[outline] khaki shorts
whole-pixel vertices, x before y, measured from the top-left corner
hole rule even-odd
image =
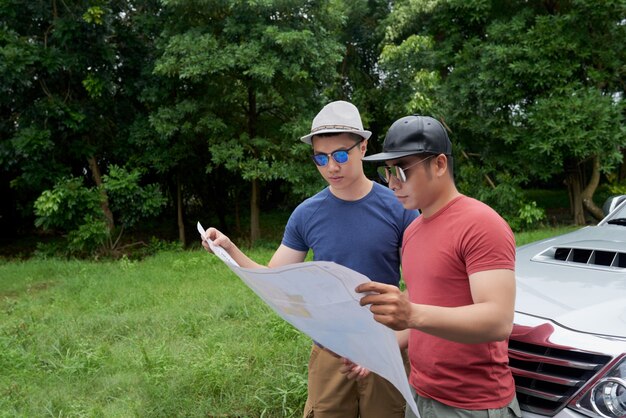
[[[342,365],[341,360],[314,344],[310,357],[308,373],[308,397],[304,411],[304,418],[405,418],[405,400],[392,384],[374,373],[359,381],[349,379],[338,371]],[[403,352],[405,363],[408,367],[408,362]]]
[[[456,408],[446,405],[432,399],[420,396],[411,388],[412,393],[416,402],[421,418],[521,418],[521,412],[516,396],[505,408],[481,410],[471,410]],[[411,409],[407,407],[405,418],[416,418]]]

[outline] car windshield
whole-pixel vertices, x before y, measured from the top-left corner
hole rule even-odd
[[[611,222],[612,220],[623,219],[625,220],[624,223],[626,223],[626,205],[624,205],[619,209],[613,212],[607,220],[608,223],[614,223],[616,222]]]

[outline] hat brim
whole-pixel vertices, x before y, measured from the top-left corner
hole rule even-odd
[[[312,137],[316,135],[331,133],[352,133],[362,137],[367,140],[369,139],[372,133],[366,130],[356,130],[334,129],[326,129],[320,130],[309,134],[300,138],[301,141],[307,144],[312,145]]]
[[[402,158],[406,156],[418,154],[426,152],[422,150],[416,150],[414,151],[408,151],[388,152],[384,152],[367,156],[366,156],[361,160],[368,162],[377,162],[397,159]]]

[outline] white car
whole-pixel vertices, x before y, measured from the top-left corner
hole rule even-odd
[[[589,226],[571,233],[518,247],[516,264],[517,290],[514,327],[509,344],[509,358],[516,384],[517,396],[526,418],[554,417],[558,418],[607,417],[613,418],[626,417],[626,196],[611,198],[604,207],[612,211],[596,226]]]

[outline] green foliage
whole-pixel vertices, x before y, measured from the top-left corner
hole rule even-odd
[[[536,228],[545,217],[544,209],[537,207],[536,201],[528,201],[518,183],[505,172],[487,171],[484,166],[479,166],[470,162],[461,166],[457,175],[457,186],[462,193],[473,197],[489,205],[501,215],[509,224],[513,231],[521,231]]]
[[[98,213],[102,196],[96,189],[84,187],[82,178],[71,177],[60,179],[51,190],[44,191],[34,203],[36,217],[35,225],[47,229],[57,228],[69,231],[79,228],[85,222],[85,218],[90,218]]]
[[[430,71],[423,65],[418,63],[428,62],[433,46],[432,39],[426,36],[411,35],[399,45],[387,44],[384,47],[380,56],[380,68],[386,73],[382,81],[382,88],[392,91],[397,98],[386,105],[393,106],[393,113],[398,115],[415,114],[433,114],[436,109],[434,101],[436,89],[441,81],[436,71]]]
[[[626,181],[624,182],[618,182],[612,183],[608,185],[608,188],[611,194],[617,195],[626,194]]]
[[[189,149],[208,149],[208,154],[202,164],[208,173],[221,168],[229,173],[241,185],[257,180],[262,188],[264,182],[279,180],[294,183],[298,194],[310,183],[299,177],[307,160],[306,147],[293,146],[308,128],[313,114],[319,110],[321,93],[337,76],[336,66],[341,60],[344,47],[336,41],[343,17],[336,3],[328,1],[304,3],[291,1],[233,2],[209,1],[203,2],[171,1],[165,2],[165,10],[172,16],[164,31],[153,73],[164,80],[170,92],[164,102],[160,96],[150,117],[150,123],[162,137],[159,141],[175,150],[173,165],[178,170]],[[252,201],[258,201],[259,196],[251,196]],[[314,172],[309,162],[307,168]],[[168,158],[172,152],[164,152]]]
[[[96,214],[92,214],[84,216],[83,223],[79,225],[74,229],[68,231],[67,238],[67,250],[69,254],[79,255],[86,254],[93,254],[97,251],[105,248],[110,238],[110,232],[104,219]]]
[[[26,214],[22,221],[30,221],[33,202],[43,191],[52,189],[54,180],[63,177],[85,175],[86,160],[95,156],[96,160],[124,165],[131,155],[127,131],[135,117],[147,113],[138,100],[139,92],[148,80],[145,76],[152,62],[151,53],[156,30],[160,31],[160,25],[152,25],[161,7],[156,0],[143,0],[138,2],[102,1],[91,4],[76,1],[54,2],[26,2],[5,1],[0,4],[0,14],[3,18],[0,28],[0,178],[3,190],[10,182],[18,208]],[[3,209],[2,218],[8,215]]]
[[[94,24],[100,25],[104,24],[103,17],[105,13],[103,9],[98,6],[93,7],[89,7],[83,15],[83,20],[88,23],[92,23]]]
[[[109,165],[109,173],[103,176],[103,181],[104,189],[110,200],[110,208],[116,216],[116,222],[127,228],[135,226],[140,220],[158,215],[166,202],[165,198],[161,193],[157,184],[140,185],[141,175],[140,170],[136,169],[129,171],[116,165]]]
[[[39,211],[50,211],[64,186],[55,191],[55,178],[94,177],[85,161],[96,161],[105,173],[110,165],[136,170],[168,192],[170,209],[176,206],[174,198],[179,190],[185,217],[201,211],[225,223],[233,213],[245,220],[250,181],[258,181],[261,205],[292,207],[297,201],[320,190],[325,185],[308,158],[310,147],[298,141],[321,106],[330,100],[347,99],[359,106],[365,125],[373,132],[368,152],[378,152],[389,122],[409,113],[426,113],[441,119],[450,127],[455,150],[465,150],[471,161],[456,153],[460,186],[474,196],[488,201],[522,229],[540,221],[530,199],[522,199],[519,189],[549,182],[561,185],[564,174],[575,172],[587,180],[591,161],[598,156],[604,178],[618,188],[618,171],[626,141],[624,122],[624,71],[626,35],[624,0],[525,1],[451,0],[356,0],[351,2],[278,0],[244,2],[227,0],[104,0],[95,2],[0,2],[0,189],[6,198],[0,206],[0,230],[14,224],[16,230],[32,224],[33,204],[39,196]],[[130,197],[131,186],[120,184],[123,196],[110,200],[119,227],[138,223],[136,216],[150,216],[159,204],[148,186],[145,196]],[[55,224],[47,215],[50,229],[71,221],[77,227],[92,224],[77,234],[77,244],[91,234],[100,243],[96,221],[84,221],[86,198],[81,196]],[[138,212],[127,210],[135,199],[146,201]],[[597,193],[611,193],[602,184]]]
[[[76,255],[93,254],[97,251],[109,253],[117,249],[120,238],[125,228],[132,228],[141,220],[158,215],[166,201],[159,189],[158,184],[140,185],[141,173],[137,169],[129,171],[111,164],[108,174],[104,175],[102,191],[95,187],[86,187],[81,178],[67,178],[59,180],[51,190],[45,190],[35,202],[36,226],[46,229],[57,229],[67,233],[67,253]],[[109,206],[114,214],[118,224],[118,236],[114,238],[105,219],[101,206],[106,195],[108,198]],[[39,251],[46,252],[45,248]]]
[[[88,93],[91,98],[96,99],[102,97],[105,86],[105,82],[93,74],[88,74],[86,78],[82,82],[83,86]]]
[[[534,226],[539,222],[545,219],[546,215],[544,209],[537,207],[537,202],[533,201],[529,203],[525,203],[519,210],[518,213],[518,217],[522,225],[515,229],[529,229]]]
[[[509,187],[516,188],[535,180],[548,181],[564,173],[576,171],[584,179],[586,162],[599,157],[602,171],[609,173],[622,159],[620,149],[626,147],[623,90],[625,49],[609,47],[626,43],[626,29],[622,20],[626,12],[626,3],[618,1],[531,2],[527,4],[478,0],[418,1],[406,0],[397,3],[389,18],[381,65],[388,75],[387,87],[399,97],[397,106],[411,112],[428,112],[442,118],[452,129],[451,137],[458,149],[480,157],[475,164],[483,165],[482,170],[495,180],[510,182]],[[522,201],[515,208],[503,201],[500,206],[509,207],[505,214],[516,216],[520,209],[528,215],[530,209]],[[476,190],[474,196],[490,195],[495,192]],[[494,187],[480,180],[481,187]],[[462,159],[458,165],[469,163]]]

